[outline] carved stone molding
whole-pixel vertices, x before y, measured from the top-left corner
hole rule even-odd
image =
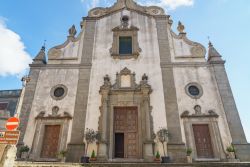
[[[63,53],[62,49],[64,48],[71,43],[74,43],[80,40],[81,33],[76,37],[77,32],[75,26],[73,25],[69,28],[68,32],[68,36],[67,39],[63,44],[53,47],[50,49],[49,48],[48,55],[48,59],[51,60],[56,60],[69,59],[69,60],[73,59],[73,60],[78,58],[61,58],[61,56]]]
[[[36,161],[54,161],[58,159],[52,158],[45,158],[41,157],[41,153],[43,145],[43,142],[46,131],[45,132],[46,126],[53,126],[55,125],[60,126],[60,131],[58,145],[58,150],[65,150],[66,148],[68,134],[69,128],[69,124],[72,118],[72,116],[67,112],[62,113],[64,114],[50,115],[46,116],[44,111],[43,111],[38,114],[38,116],[34,119],[36,119],[36,123],[34,129],[35,129],[35,133],[33,141],[30,152],[30,154],[29,158]]]
[[[139,47],[138,38],[138,33],[139,29],[136,27],[132,26],[128,27],[124,26],[123,22],[121,22],[121,25],[116,27],[112,29],[113,33],[113,41],[112,46],[110,50],[110,53],[113,58],[118,59],[125,59],[136,58],[138,57],[140,52],[141,52],[141,48]],[[132,38],[132,54],[119,54],[119,38],[122,37],[128,36]]]
[[[196,105],[194,108],[195,112],[194,114],[190,114],[190,112],[186,110],[187,111],[185,111],[181,114],[181,118],[207,118],[205,117],[210,118],[208,117],[213,118],[218,118],[219,116],[214,110],[210,110],[206,113],[201,113],[201,109],[199,105]]]
[[[114,138],[113,140],[114,133],[113,128],[114,117],[114,113],[115,107],[133,107],[137,108],[138,114],[138,144],[139,156],[138,158],[142,159],[146,159],[149,157],[153,157],[153,138],[154,140],[153,131],[153,119],[151,114],[152,110],[152,106],[150,106],[150,95],[152,91],[151,87],[148,83],[148,77],[145,73],[142,77],[142,79],[138,85],[135,79],[135,74],[125,67],[125,68],[116,74],[116,79],[114,84],[110,83],[110,78],[108,75],[104,76],[104,82],[100,89],[101,98],[100,115],[98,123],[98,130],[101,132],[102,136],[101,142],[99,143],[98,152],[99,157],[98,158],[103,160],[112,159],[114,156]],[[126,83],[122,83],[124,78]],[[123,87],[124,84],[127,87]],[[144,150],[148,150],[147,152]]]
[[[204,58],[206,54],[206,49],[202,44],[195,42],[192,41],[188,39],[185,32],[180,32],[179,35],[175,34],[171,29],[171,34],[173,37],[173,38],[177,39],[181,39],[186,43],[191,46],[190,51],[192,55],[188,56],[181,56],[178,58]],[[184,31],[184,29],[180,28],[181,31]]]
[[[45,111],[41,111],[35,118],[36,120],[43,119],[43,120],[50,119],[72,119],[71,113],[70,115],[68,112],[64,112],[63,114],[50,114],[47,116],[45,115]]]
[[[193,125],[207,125],[209,128],[210,135],[211,137],[211,141],[214,155],[214,158],[220,159],[224,159],[225,155],[223,149],[223,144],[220,132],[219,123],[218,124],[219,118],[218,120],[219,115],[214,111],[213,110],[209,110],[205,112],[202,113],[202,109],[201,106],[197,105],[194,108],[195,112],[194,114],[190,114],[190,112],[186,110],[181,114],[182,122],[183,120],[184,131],[186,138],[186,146],[189,148],[193,148],[193,154],[192,156],[195,160],[199,158],[197,153],[194,134]]]
[[[152,16],[160,16],[165,15],[165,12],[163,8],[156,6],[148,6],[150,7],[138,5],[137,3],[132,0],[118,0],[114,5],[108,8],[104,8],[100,7],[94,8],[88,12],[88,17],[94,17],[96,18],[103,17],[105,16],[113,13],[123,9],[126,9],[139,12],[140,13]]]

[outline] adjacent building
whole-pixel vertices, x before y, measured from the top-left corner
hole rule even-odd
[[[8,119],[9,118],[14,116],[15,114],[18,102],[21,92],[21,90],[0,90],[0,130],[6,130],[5,125],[5,124]]]
[[[104,161],[123,160],[153,161],[156,151],[163,155],[162,147],[153,135],[162,127],[167,128],[170,134],[167,145],[167,152],[173,162],[186,162],[186,148],[193,148],[193,160],[206,160],[224,161],[227,156],[226,148],[232,143],[237,150],[237,157],[242,161],[250,160],[250,146],[247,142],[228,80],[224,65],[225,62],[210,41],[208,48],[208,54],[204,46],[187,38],[184,25],[179,21],[177,33],[171,29],[173,22],[161,7],[153,6],[140,6],[132,0],[118,0],[114,5],[108,8],[95,8],[89,11],[88,16],[81,21],[81,29],[78,35],[74,25],[69,30],[69,34],[66,41],[62,44],[51,48],[48,52],[48,61],[46,61],[45,47],[43,47],[30,66],[29,81],[26,86],[22,104],[20,117],[21,123],[20,128],[21,134],[18,146],[28,145],[31,149],[29,158],[36,161],[52,161],[57,159],[56,154],[63,149],[68,151],[66,161],[73,162],[79,162],[80,157],[84,155],[84,134],[86,129],[98,130],[101,134],[101,139],[98,143],[91,144],[88,150],[88,154],[95,150],[97,154],[97,159]]]

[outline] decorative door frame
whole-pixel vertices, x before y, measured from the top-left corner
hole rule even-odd
[[[48,125],[60,125],[60,131],[58,145],[58,150],[66,150],[67,136],[68,135],[69,123],[72,118],[72,117],[69,113],[65,112],[62,115],[58,114],[51,115],[45,116],[45,112],[43,111],[38,114],[38,116],[34,119],[36,119],[35,132],[33,141],[31,149],[31,154],[29,158],[36,161],[56,161],[59,159],[51,158],[41,158],[42,145],[43,143],[45,132],[45,126]]]
[[[226,159],[226,156],[225,151],[223,147],[223,144],[218,124],[218,119],[219,115],[214,112],[213,110],[209,110],[208,113],[201,113],[200,106],[199,106],[198,105],[193,108],[199,107],[199,110],[197,110],[195,114],[190,115],[188,111],[184,111],[181,115],[182,120],[183,120],[185,136],[186,138],[186,142],[187,148],[191,148],[193,149],[193,153],[192,155],[195,160],[199,160],[197,154],[195,141],[193,129],[193,125],[206,124],[207,124],[209,129],[211,140],[213,152],[214,159],[219,160]]]
[[[145,161],[152,161],[154,156],[153,153],[153,120],[151,114],[152,107],[150,105],[150,95],[152,92],[151,86],[148,83],[148,77],[144,74],[140,83],[141,84],[136,84],[135,79],[135,73],[131,73],[130,69],[124,68],[121,72],[116,74],[116,80],[115,84],[111,84],[109,76],[107,74],[104,78],[104,83],[100,89],[100,93],[102,96],[100,110],[101,114],[99,118],[99,125],[98,129],[101,133],[102,139],[98,145],[98,159],[104,161],[112,160],[115,156],[114,143],[114,107],[137,107],[138,111],[138,133],[139,137],[138,141],[139,147],[138,153],[139,159],[143,159]],[[126,84],[126,87],[122,87],[123,79],[127,79],[126,83],[131,82],[128,84]]]

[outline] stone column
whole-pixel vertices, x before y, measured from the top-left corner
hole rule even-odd
[[[224,61],[219,61],[215,62],[210,62],[211,65],[212,63],[212,69],[213,69],[217,84],[219,92],[223,105],[230,131],[232,139],[232,143],[236,148],[237,151],[236,156],[242,161],[250,161],[250,144],[248,144],[245,136],[244,132],[239,115],[233,96],[232,92],[224,66]]]
[[[186,160],[186,150],[185,145],[182,140],[180,121],[177,101],[176,90],[173,71],[173,66],[171,60],[170,45],[169,41],[170,39],[168,37],[169,33],[168,29],[170,29],[170,23],[169,16],[164,16],[166,17],[161,16],[156,18],[156,23],[158,39],[161,65],[162,75],[164,94],[165,103],[165,107],[167,122],[167,127],[171,136],[169,139],[168,148],[168,153],[172,161],[181,162],[187,161]]]
[[[95,30],[96,24],[96,20],[92,20],[87,18],[85,18],[85,23],[83,28],[85,28],[83,41],[81,41],[83,47],[82,49],[81,62],[79,72],[79,78],[78,82],[76,98],[75,107],[72,125],[72,130],[70,142],[68,145],[68,153],[66,159],[66,161],[71,162],[79,162],[80,158],[84,155],[84,151],[85,147],[83,142],[84,138],[85,124],[86,114],[88,99],[89,88],[90,76],[93,50],[94,40]]]
[[[142,80],[141,86],[142,96],[142,104],[141,115],[143,115],[144,119],[142,119],[144,127],[141,128],[146,130],[142,131],[146,134],[142,135],[144,136],[143,143],[143,157],[145,161],[153,161],[154,156],[153,153],[153,144],[154,142],[152,138],[153,130],[151,111],[150,104],[150,98],[149,96],[152,91],[150,86],[145,83],[144,84]]]

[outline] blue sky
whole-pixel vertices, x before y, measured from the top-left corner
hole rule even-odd
[[[34,0],[0,0],[0,90],[5,89],[14,89],[21,88],[20,77],[26,73],[28,64],[31,60],[38,52],[46,39],[46,46],[47,50],[56,45],[63,43],[67,39],[68,30],[74,23],[79,31],[80,27],[79,25],[82,17],[87,15],[88,9],[94,6],[106,6],[111,4],[116,0]],[[207,47],[208,40],[207,37],[209,36],[214,45],[226,61],[226,67],[228,75],[237,105],[248,141],[250,141],[250,110],[248,105],[250,102],[250,56],[249,52],[250,46],[250,0],[167,0],[140,0],[139,3],[158,4],[165,8],[174,21],[173,28],[176,32],[176,27],[179,20],[185,25],[187,34],[190,39],[201,43]]]

